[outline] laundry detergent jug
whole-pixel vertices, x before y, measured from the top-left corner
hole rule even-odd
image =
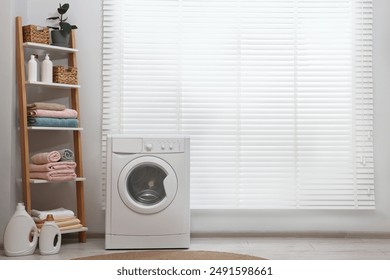
[[[43,255],[57,254],[59,252],[61,245],[61,234],[60,230],[58,226],[55,222],[53,216],[54,215],[48,214],[45,222],[42,227],[40,231],[39,240],[39,246],[40,254]]]
[[[31,217],[26,211],[23,203],[18,203],[15,212],[9,221],[6,227],[4,235],[4,249],[6,256],[14,257],[15,256],[22,256],[26,255],[33,254],[37,245],[38,239],[38,231],[35,223]]]

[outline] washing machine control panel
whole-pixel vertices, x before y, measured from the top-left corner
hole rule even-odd
[[[163,139],[143,139],[143,152],[146,153],[174,153],[183,152],[184,150],[184,139],[169,138],[165,138]]]

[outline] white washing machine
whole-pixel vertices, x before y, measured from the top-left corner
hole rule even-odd
[[[136,249],[159,248],[188,248],[190,244],[189,169],[189,154],[190,138],[181,136],[153,137],[140,137],[128,135],[110,135],[107,142],[106,221],[105,249]]]

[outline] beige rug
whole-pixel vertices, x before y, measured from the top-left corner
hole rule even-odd
[[[121,253],[115,253],[98,255],[78,258],[73,260],[265,260],[255,256],[223,252],[207,251],[172,250],[157,250],[155,251],[132,251]]]

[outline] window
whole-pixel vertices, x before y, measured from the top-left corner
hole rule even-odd
[[[108,133],[173,134],[182,133],[191,136],[191,208],[203,209],[371,209],[375,207],[373,168],[372,33],[372,0],[266,0],[103,0],[103,158],[105,154],[105,137]]]

